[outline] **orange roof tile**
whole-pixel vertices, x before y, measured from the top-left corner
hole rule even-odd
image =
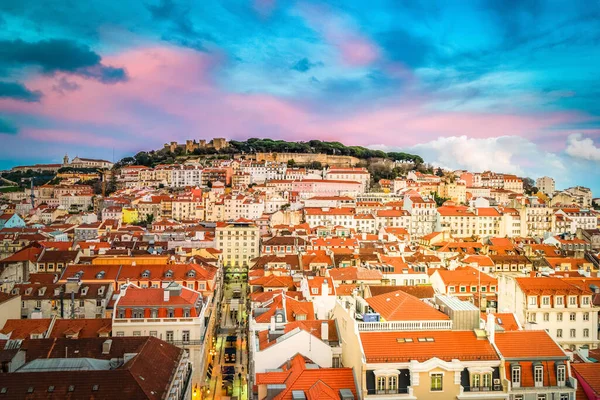
[[[375,312],[380,314],[385,321],[404,321],[427,320],[449,320],[449,317],[445,314],[426,304],[417,298],[401,290],[396,291],[367,298],[366,300],[369,305]]]
[[[360,335],[367,363],[396,362],[408,362],[412,360],[423,362],[435,357],[447,361],[454,359],[464,361],[487,360],[499,360],[497,353],[488,341],[478,339],[473,331],[414,331],[392,332],[387,331],[383,332],[361,332]]]

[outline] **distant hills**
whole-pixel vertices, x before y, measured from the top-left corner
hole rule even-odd
[[[178,146],[173,152],[168,148],[137,153],[134,157],[125,157],[116,164],[116,168],[126,165],[143,165],[151,167],[161,164],[167,164],[174,163],[179,159],[195,156],[230,156],[234,154],[250,154],[260,152],[271,153],[306,153],[351,156],[364,160],[377,159],[385,159],[395,161],[411,162],[418,166],[425,163],[420,156],[403,152],[386,152],[379,150],[374,150],[360,146],[347,146],[339,142],[331,142],[316,140],[293,142],[281,140],[251,138],[245,141],[230,140],[227,147],[218,149],[212,147],[198,148],[191,152],[187,153],[184,146]]]

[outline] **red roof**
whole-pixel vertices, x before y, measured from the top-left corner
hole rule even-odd
[[[562,357],[566,358],[565,353],[549,335],[546,331],[517,331],[497,332],[495,335],[495,344],[502,355],[505,359],[518,358],[522,359],[527,358]]]
[[[401,290],[371,297],[366,299],[366,301],[372,309],[387,321],[405,321],[428,320],[449,320],[450,318],[445,314],[426,304],[417,298]]]
[[[6,335],[10,334],[10,339],[25,339],[30,338],[32,334],[44,336],[50,327],[52,319],[46,319],[8,319],[3,327],[0,331],[0,333]]]
[[[360,336],[367,362],[371,363],[394,362],[408,362],[412,360],[423,362],[435,357],[448,362],[457,359],[461,361],[494,360],[499,360],[497,353],[488,341],[478,339],[473,331],[412,331],[394,332],[386,331],[384,332],[361,332]]]
[[[123,291],[118,303],[118,306],[125,307],[148,306],[185,306],[185,305],[193,307],[196,303],[200,296],[200,293],[194,291],[181,286],[181,292],[178,296],[174,290],[170,292],[169,300],[165,301],[164,297],[165,289],[161,288],[140,288],[130,285],[124,293]]]
[[[330,398],[339,399],[339,391],[342,389],[350,389],[356,399],[357,395],[353,372],[352,368],[307,368],[305,359],[301,355],[297,355],[291,360],[282,366],[283,371],[259,373],[256,374],[256,381],[257,385],[264,385],[277,383],[285,385],[285,389],[273,398],[276,400],[292,400],[292,391],[304,391],[307,400],[325,400]]]

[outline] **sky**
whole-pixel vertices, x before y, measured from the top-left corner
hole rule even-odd
[[[1,0],[0,5],[0,169],[36,162],[60,162],[64,155],[116,160],[143,150],[159,149],[165,142],[218,137],[241,140],[253,137],[293,140],[332,140],[384,150],[414,152],[436,166],[476,171],[491,170],[535,178],[548,174],[556,179],[558,188],[584,184],[600,194],[600,1],[504,0],[443,1],[391,0],[387,1],[183,0],[149,0],[134,2],[107,0]]]

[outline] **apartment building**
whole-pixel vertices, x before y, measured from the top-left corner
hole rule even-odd
[[[228,223],[217,223],[215,233],[216,245],[217,249],[222,251],[223,260],[223,264],[226,268],[228,273],[245,273],[250,264],[251,260],[259,256],[259,249],[260,235],[259,228],[251,220],[239,219]]]
[[[537,187],[539,191],[548,196],[552,196],[556,190],[555,185],[555,181],[553,178],[546,176],[542,177],[541,177],[536,180],[536,187]]]
[[[585,346],[593,349],[598,348],[598,314],[599,308],[593,304],[592,299],[593,292],[584,279],[570,280],[551,277],[514,277],[501,274],[498,279],[498,309],[503,312],[513,312],[523,326],[539,330],[546,330],[554,340],[564,348],[575,350]]]
[[[117,337],[128,337],[150,336],[163,340],[168,343],[187,350],[194,369],[192,379],[193,385],[202,385],[205,377],[205,364],[207,348],[204,344],[207,333],[206,324],[206,318],[211,316],[206,315],[207,304],[200,293],[177,284],[172,283],[163,288],[141,288],[131,284],[123,287],[118,298],[115,303],[113,317],[113,335]]]

